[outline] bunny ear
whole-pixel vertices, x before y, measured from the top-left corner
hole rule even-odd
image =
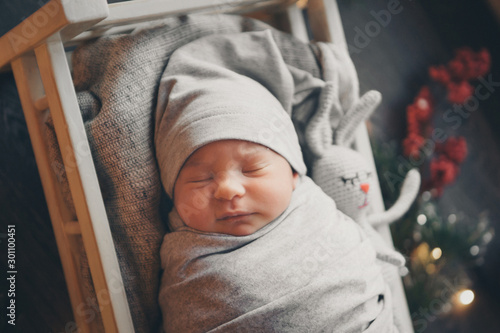
[[[319,99],[319,106],[318,110],[310,120],[305,132],[306,141],[313,154],[317,157],[321,157],[326,149],[332,145],[333,132],[330,123],[330,113],[335,111],[340,112],[340,105],[338,101],[338,93],[337,80],[327,81],[321,92]]]
[[[334,46],[323,42],[317,42],[316,44],[320,51],[320,61],[321,63],[323,80],[327,82],[329,81],[338,80],[339,66],[339,62],[335,59],[334,52]]]
[[[363,95],[344,116],[335,133],[335,144],[343,146],[349,146],[353,140],[357,127],[368,118],[381,101],[381,94],[377,91],[372,90]]]

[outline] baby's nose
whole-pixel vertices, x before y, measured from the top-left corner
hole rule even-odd
[[[219,177],[218,178],[216,183],[217,185],[214,194],[215,199],[231,200],[235,197],[240,197],[245,194],[245,188],[241,182],[236,175],[228,173]]]
[[[368,193],[370,185],[369,187],[369,183],[362,183],[360,186],[361,190],[365,193]]]

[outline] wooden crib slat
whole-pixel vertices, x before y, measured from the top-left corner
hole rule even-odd
[[[133,326],[117,258],[91,154],[69,68],[66,58],[60,35],[55,34],[35,50],[41,76],[45,89],[59,145],[61,151],[72,196],[81,230],[83,242],[87,255],[98,302],[106,332],[133,332]]]
[[[296,37],[300,40],[305,43],[309,42],[309,37],[307,32],[307,28],[302,14],[302,10],[296,5],[292,5],[287,7],[287,14],[289,18],[291,34]]]
[[[186,0],[182,1],[170,0],[135,0],[137,1],[114,3],[109,5],[110,11],[109,16],[104,20],[96,25],[95,27],[110,25],[114,26],[137,21],[145,21],[150,20],[167,15],[179,15],[209,10],[212,12],[235,10],[239,8],[245,8],[245,6],[261,3],[268,5],[283,3],[283,0],[203,0]]]
[[[60,5],[56,0],[50,1],[39,10],[27,18],[22,22],[0,38],[0,48],[3,52],[0,52],[0,67],[2,67],[17,56],[31,49],[54,33],[62,29],[67,23],[63,10],[60,10]],[[45,17],[50,20],[50,24],[46,24],[38,26],[34,24]]]
[[[347,47],[345,36],[340,15],[337,4],[335,0],[309,0],[307,8],[309,19],[309,25],[312,31],[313,31],[314,39],[320,41],[326,41]]]
[[[44,117],[35,107],[33,102],[43,91],[34,55],[29,53],[13,61],[12,66],[30,137],[41,180],[51,219],[57,245],[72,306],[74,310],[81,304],[84,304],[84,297],[81,289],[79,271],[79,265],[77,260],[70,250],[73,247],[64,230],[64,220],[73,218],[65,204],[61,193],[60,186],[51,167],[51,163],[42,129],[44,125]],[[85,322],[83,316],[78,316],[74,311],[76,323],[83,333],[91,333]]]
[[[50,0],[38,10],[4,35],[0,37],[0,69],[17,57],[39,45],[52,35],[57,32],[61,31],[63,39],[69,39],[103,19],[108,15],[108,8],[106,0],[73,0],[69,1],[61,0]]]
[[[48,109],[48,101],[46,96],[43,96],[35,101],[34,104],[35,109],[39,111],[43,111]]]
[[[244,13],[251,12],[271,7],[284,7],[298,0],[186,0],[182,1],[170,0],[136,0],[134,1],[113,3],[109,5],[109,16],[105,19],[97,24],[87,31],[83,32],[64,45],[71,45],[86,40],[96,38],[101,36],[119,33],[132,30],[143,25],[143,23],[171,16],[177,16],[196,13],[202,13],[206,14],[215,13]]]
[[[81,235],[81,231],[80,224],[79,225],[78,221],[69,221],[64,224],[64,228],[66,233],[70,235]]]

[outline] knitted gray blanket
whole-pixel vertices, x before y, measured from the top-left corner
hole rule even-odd
[[[180,46],[203,36],[218,33],[233,33],[245,31],[258,31],[270,28],[261,22],[234,16],[194,16],[169,19],[154,27],[129,34],[101,38],[79,47],[73,54],[73,74],[83,118],[103,196],[136,332],[154,332],[160,327],[161,319],[159,306],[157,301],[160,275],[160,245],[165,232],[165,227],[160,215],[161,186],[153,146],[153,115],[157,98],[159,81],[171,53]],[[314,48],[272,28],[273,37],[287,64],[310,73],[311,78],[322,76],[318,58],[319,52]],[[66,178],[66,171],[63,166],[60,152],[51,124],[49,120],[47,134],[51,143],[51,152],[54,170],[63,184],[67,200],[71,204]],[[312,110],[320,90],[309,86],[300,92],[300,105],[306,110]],[[93,289],[89,271],[84,252],[82,247],[82,273],[87,279],[85,287],[90,293]],[[300,133],[311,116],[308,112],[296,113],[295,120]],[[92,311],[95,316],[90,317],[93,332],[103,331],[98,312]],[[89,298],[95,304],[95,299]]]
[[[376,259],[376,253],[370,240],[356,223],[336,209],[335,203],[308,176],[303,176],[293,193],[290,205],[278,218],[253,234],[239,237],[230,235],[201,232],[186,226],[166,235],[161,250],[164,273],[160,291],[160,302],[163,314],[165,332],[350,332],[392,333],[396,331],[393,322],[391,297]],[[180,219],[175,210],[170,215],[170,219]]]

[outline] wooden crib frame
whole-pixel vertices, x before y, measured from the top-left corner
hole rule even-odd
[[[265,1],[247,0],[142,0],[108,5],[105,0],[51,0],[37,11],[0,38],[0,68],[11,66],[17,85],[51,218],[76,323],[82,332],[91,332],[79,308],[85,301],[81,288],[79,268],[78,242],[83,242],[87,255],[105,332],[133,332],[134,328],[104,205],[96,173],[71,77],[71,66],[64,47],[88,39],[128,29],[134,24],[170,15],[178,15],[202,11],[253,10],[270,6],[281,6],[290,23],[290,33],[307,42],[308,36],[303,15],[293,0],[270,0]],[[341,20],[335,0],[308,0],[307,5],[311,32],[316,40],[329,41],[346,46]],[[53,170],[43,132],[44,121],[50,109],[65,168],[70,169],[67,173],[76,216],[68,209],[63,199],[60,185]],[[412,326],[401,281],[399,278],[393,300],[398,304],[404,332],[413,332]],[[355,146],[376,169],[365,126],[360,126],[357,132]],[[373,189],[374,197],[373,206],[376,211],[383,211],[384,207],[379,185],[377,180]],[[392,244],[389,228],[384,226],[379,231],[386,240]]]

